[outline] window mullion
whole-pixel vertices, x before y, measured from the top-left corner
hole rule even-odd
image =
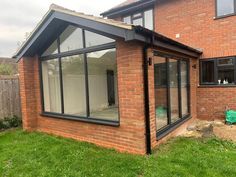
[[[188,104],[187,103],[188,109],[188,113],[191,114],[191,104],[190,106],[191,98],[191,86],[190,71],[190,61],[186,61],[187,63],[187,98],[188,96],[187,100]]]
[[[200,85],[204,84],[203,83],[203,71],[202,66],[203,68],[202,63],[204,62],[200,61],[199,62],[199,66],[200,74],[199,79],[200,77]]]
[[[236,0],[234,0],[234,13],[236,13]]]
[[[217,84],[218,82],[218,63],[217,65],[218,60],[214,60],[214,84]]]
[[[42,62],[40,58],[39,60],[39,68],[40,82],[40,87],[41,101],[41,107],[42,105],[41,110],[43,112],[45,112],[44,95],[44,90],[43,79],[42,66]]]
[[[178,104],[179,112],[179,116],[180,118],[184,117],[182,115],[182,91],[181,76],[181,60],[178,60],[177,63],[178,80],[178,102],[179,106]]]
[[[234,84],[236,84],[236,58],[235,56],[233,61],[234,75]]]
[[[63,87],[63,83],[62,68],[61,57],[58,58],[59,66],[59,74],[60,88],[61,103],[61,113],[64,114],[64,96]],[[60,40],[58,37],[57,41],[58,49],[58,53],[60,53]]]
[[[87,58],[87,53],[84,53],[84,63],[85,79],[85,85],[86,101],[86,109],[87,117],[90,117],[90,110],[89,95],[89,86],[88,77],[88,73]],[[86,41],[85,34],[85,30],[82,31],[83,41],[83,47],[86,48]]]
[[[145,21],[144,10],[142,13],[142,21],[143,25],[142,23],[143,27],[145,27]]]
[[[170,75],[169,58],[166,58],[166,69],[167,73],[166,71],[167,77],[167,109],[168,125],[172,124],[171,123],[171,102],[170,98],[171,100],[170,95]]]

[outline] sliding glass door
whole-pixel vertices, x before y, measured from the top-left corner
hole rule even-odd
[[[156,120],[157,136],[167,131],[184,120],[190,115],[189,106],[189,78],[188,61],[183,59],[176,59],[171,57],[159,56],[154,56],[154,64],[155,98],[155,110]]]

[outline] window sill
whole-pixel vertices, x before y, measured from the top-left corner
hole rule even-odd
[[[187,121],[192,118],[190,115],[189,115],[185,116],[185,117],[181,119],[169,126],[165,128],[158,131],[157,130],[156,137],[157,137],[156,139],[157,141],[160,140],[172,132],[177,128],[183,124]]]
[[[120,126],[120,123],[117,121],[102,120],[100,119],[89,118],[74,116],[65,115],[54,113],[52,113],[44,112],[39,115],[50,118],[55,118],[68,120],[77,121],[88,123],[96,124],[101,125],[111,126],[118,127]]]
[[[199,85],[198,88],[220,88],[224,87],[222,88],[232,87],[236,87],[236,85],[234,84],[224,84],[226,85],[222,84],[217,84],[219,85]]]
[[[219,16],[214,17],[214,21],[215,20],[221,19],[229,17],[234,16],[236,15],[236,13],[231,13],[233,14],[230,14]]]

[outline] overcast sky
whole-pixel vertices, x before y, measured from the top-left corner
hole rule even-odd
[[[17,49],[17,44],[23,41],[27,32],[31,32],[47,11],[48,11],[50,4],[54,3],[70,9],[74,10],[88,14],[98,15],[102,12],[107,10],[116,5],[123,2],[125,0],[0,0],[0,57],[11,57]]]

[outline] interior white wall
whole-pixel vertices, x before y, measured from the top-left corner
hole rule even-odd
[[[86,101],[85,84],[85,76],[80,74],[81,75],[77,75],[67,74],[68,75],[63,75],[63,80],[64,98],[64,112],[67,114],[72,114],[86,116]]]

